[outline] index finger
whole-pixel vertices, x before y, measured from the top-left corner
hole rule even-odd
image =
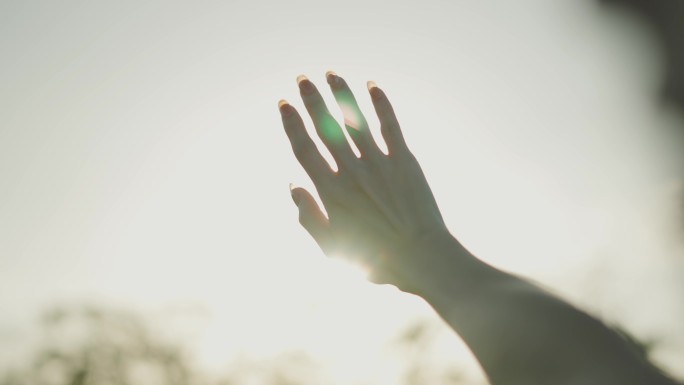
[[[340,169],[348,167],[356,158],[341,128],[329,111],[321,95],[313,83],[305,75],[301,75],[296,79],[300,89],[300,94],[307,110],[315,126],[317,133],[321,140],[328,149],[335,160]]]
[[[315,184],[317,185],[325,178],[332,176],[333,172],[328,163],[319,152],[313,141],[307,132],[303,121],[296,109],[284,100],[280,100],[278,104],[284,128],[292,147],[295,156]]]

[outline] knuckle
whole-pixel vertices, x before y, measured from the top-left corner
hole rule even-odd
[[[292,145],[293,151],[297,159],[301,160],[305,160],[311,157],[312,151],[311,147],[306,143],[301,142],[303,141],[297,141],[292,143]]]
[[[384,134],[388,134],[392,135],[393,134],[397,131],[399,130],[399,126],[396,122],[390,121],[388,122],[383,122],[381,125],[381,132]]]
[[[299,209],[298,220],[298,221],[302,227],[303,227],[308,231],[310,231],[313,226],[314,222],[315,222],[311,215],[308,207],[304,206],[304,203],[300,203]]]
[[[302,148],[293,146],[293,152],[295,156],[300,162],[304,160],[304,152]]]
[[[339,183],[343,183],[347,182],[351,178],[356,178],[357,175],[362,167],[362,162],[359,158],[355,157],[349,157],[344,159],[339,162],[338,181]]]
[[[307,228],[308,223],[308,219],[304,211],[305,210],[300,209],[298,219],[299,223],[305,228]]]
[[[316,93],[309,95],[306,99],[306,103],[308,108],[313,110],[312,113],[320,113],[327,109],[325,102],[321,95]]]

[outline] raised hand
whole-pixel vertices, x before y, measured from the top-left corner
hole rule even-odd
[[[307,190],[300,188],[291,189],[292,196],[299,209],[299,221],[327,254],[353,259],[367,266],[374,282],[395,284],[401,290],[421,295],[470,347],[493,385],[600,384],[675,384],[633,350],[625,340],[601,322],[523,278],[501,271],[481,261],[470,253],[448,232],[420,166],[405,144],[398,122],[389,101],[382,91],[369,81],[369,92],[381,125],[381,131],[388,148],[388,154],[384,154],[373,139],[367,123],[346,83],[333,73],[327,73],[327,80],[344,116],[345,128],[361,155],[355,156],[341,126],[331,115],[314,85],[304,77],[298,77],[301,96],[316,128],[316,132],[335,160],[339,171],[332,170],[309,137],[299,113],[284,100],[279,103],[284,126],[297,158],[313,181],[327,212],[327,217]]]
[[[301,96],[319,137],[334,158],[338,170],[334,171],[318,151],[297,110],[283,99],[278,103],[284,127],[296,157],[312,180],[328,215],[326,216],[309,192],[302,188],[291,188],[292,197],[299,209],[299,221],[327,255],[348,258],[363,264],[370,270],[371,280],[381,283],[392,283],[404,290],[410,283],[405,281],[406,258],[415,258],[409,253],[419,244],[435,237],[449,236],[433,195],[418,163],[407,147],[393,109],[384,92],[372,82],[368,82],[368,89],[381,126],[382,136],[388,148],[388,155],[382,152],[373,138],[367,122],[346,82],[332,71],[325,74],[331,90],[344,116],[344,128],[358,149],[361,157],[356,156],[339,123],[334,119],[314,84],[303,75],[297,78]]]

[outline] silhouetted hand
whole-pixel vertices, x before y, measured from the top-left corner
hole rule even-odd
[[[333,118],[314,84],[303,75],[297,79],[304,104],[313,121],[318,135],[335,160],[339,171],[333,170],[319,152],[306,130],[301,117],[296,109],[282,99],[279,104],[284,127],[296,157],[311,178],[327,212],[327,217],[309,192],[301,187],[290,190],[299,210],[299,221],[317,242],[326,255],[348,258],[367,266],[374,282],[408,285],[402,281],[404,258],[413,258],[405,252],[415,248],[417,243],[432,237],[448,234],[433,195],[418,163],[407,147],[392,107],[384,92],[372,82],[367,82],[370,96],[381,125],[382,135],[388,148],[388,154],[383,153],[376,143],[352,93],[345,81],[332,72],[327,72],[327,80],[344,117],[346,130],[360,152],[360,158],[355,155],[338,122]]]
[[[371,281],[389,283],[424,298],[469,346],[493,385],[668,384],[674,384],[633,349],[623,338],[600,321],[525,279],[490,266],[470,253],[448,232],[420,166],[406,146],[393,110],[384,93],[369,81],[369,92],[381,125],[381,131],[388,148],[387,156],[380,150],[370,134],[367,123],[346,83],[330,72],[326,78],[345,117],[345,127],[362,156],[355,155],[340,126],[330,114],[314,85],[303,76],[298,79],[302,98],[319,136],[332,155],[338,167],[337,173],[331,169],[308,135],[300,115],[285,101],[279,102],[283,123],[297,158],[313,181],[328,215],[324,214],[310,193],[302,188],[292,189],[292,196],[299,209],[300,222],[313,237],[327,255],[338,255],[356,260],[369,267]]]

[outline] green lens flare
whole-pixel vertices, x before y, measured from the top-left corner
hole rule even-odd
[[[345,136],[339,126],[338,122],[331,116],[326,116],[322,118],[321,126],[321,130],[324,137],[327,140],[334,143],[339,143],[346,140]]]

